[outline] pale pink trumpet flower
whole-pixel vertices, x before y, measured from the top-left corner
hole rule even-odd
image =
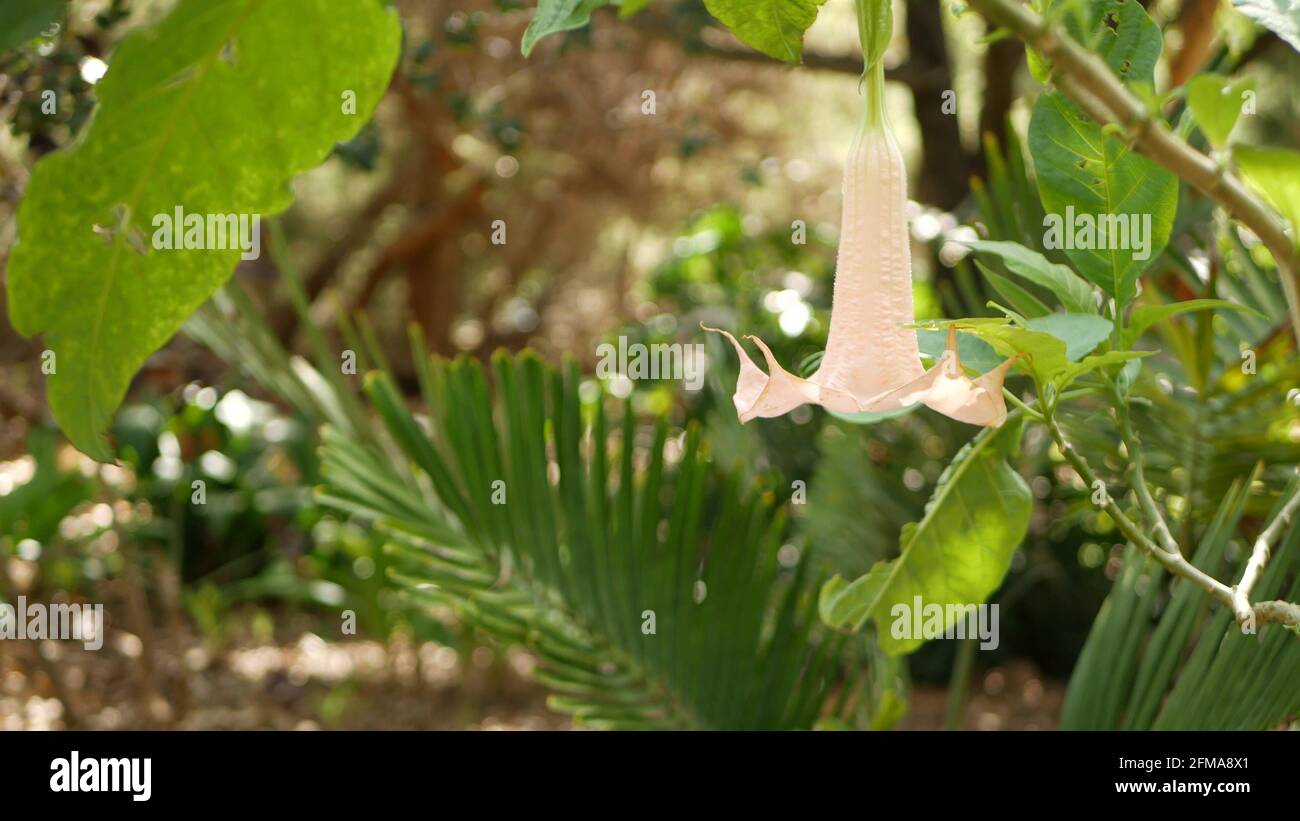
[[[906,215],[907,193],[906,171],[899,148],[882,115],[860,129],[849,152],[843,182],[842,228],[835,276],[829,334],[825,354],[816,372],[806,380],[785,371],[762,340],[749,335],[766,359],[767,373],[758,368],[730,332],[702,326],[729,338],[740,358],[740,373],[734,399],[740,421],[780,416],[803,404],[817,404],[841,413],[888,412],[920,403],[960,421],[990,427],[1000,426],[1008,416],[1001,385],[1014,357],[976,379],[967,377],[958,357],[955,329],[949,328],[946,353],[928,370],[922,368],[916,334],[910,325],[914,322],[910,244]]]

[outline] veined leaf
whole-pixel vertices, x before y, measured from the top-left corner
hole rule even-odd
[[[323,0],[184,0],[156,27],[135,32],[120,45],[98,90],[100,106],[84,138],[71,149],[53,154],[37,163],[18,214],[18,231],[7,278],[12,324],[26,336],[44,331],[46,347],[56,354],[56,369],[47,382],[50,408],[74,445],[103,461],[112,454],[100,436],[138,369],[231,274],[242,251],[237,248],[190,250],[161,250],[147,246],[157,215],[189,214],[203,217],[271,215],[291,204],[290,179],[324,160],[337,142],[352,137],[369,117],[386,86],[397,59],[400,35],[397,17],[374,2]],[[355,110],[346,104],[349,91],[355,95]]]
[[[1170,236],[1177,207],[1178,180],[1173,174],[1128,148],[1119,138],[1108,134],[1058,91],[1041,95],[1035,102],[1029,130],[1029,142],[1046,217],[1044,228],[1055,229],[1055,239],[1080,272],[1124,305],[1133,298],[1137,278],[1146,265],[1159,256]],[[1106,226],[1104,242],[1100,241],[1100,226]]]
[[[803,35],[816,19],[820,7],[826,0],[705,0],[705,6],[712,15],[721,22],[739,39],[752,48],[777,59],[791,63],[801,63]]]
[[[869,617],[875,621],[878,644],[893,656],[915,650],[925,639],[913,632],[914,619],[923,619],[925,613],[915,613],[918,601],[923,608],[936,605],[943,611],[944,627],[956,627],[948,619],[960,606],[981,604],[997,589],[1009,568],[1011,557],[1026,533],[1033,500],[1027,484],[1005,459],[1018,451],[1023,422],[1018,417],[1000,428],[984,430],[957,454],[942,476],[920,522],[907,525],[902,532],[900,557],[877,565],[867,574],[850,584],[838,576],[825,583],[819,602],[820,614],[834,627],[855,627]]]
[[[1051,262],[1037,252],[1015,242],[1003,241],[972,241],[963,243],[977,252],[992,254],[1001,260],[1009,272],[1052,292],[1068,311],[1076,313],[1095,313],[1096,305],[1093,295],[1093,286],[1065,266]]]
[[[1100,55],[1115,74],[1127,83],[1151,84],[1162,45],[1161,31],[1141,5],[1127,0],[1051,0],[1043,4],[1042,12],[1049,17],[1059,15],[1067,33],[1076,40]],[[1047,82],[1047,64],[1039,54],[1031,49],[1026,55],[1032,75],[1041,82]]]

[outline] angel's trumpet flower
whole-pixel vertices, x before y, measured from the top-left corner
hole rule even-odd
[[[916,332],[908,326],[914,321],[909,236],[906,215],[907,191],[906,171],[899,148],[883,116],[883,73],[874,72],[868,92],[870,115],[857,134],[847,159],[843,183],[842,225],[826,351],[817,371],[805,380],[782,369],[765,343],[751,336],[766,360],[767,372],[760,371],[730,332],[705,327],[728,337],[740,356],[740,375],[733,399],[741,422],[782,415],[805,403],[819,404],[835,412],[886,412],[921,403],[960,421],[983,426],[1001,426],[1007,415],[1001,386],[1012,359],[974,381],[966,376],[957,354],[955,330],[950,328],[946,353],[927,371],[921,367]]]

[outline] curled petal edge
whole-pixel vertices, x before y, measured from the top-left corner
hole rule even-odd
[[[758,336],[746,336],[760,348],[769,371],[764,374],[730,332],[701,324],[701,329],[722,335],[730,341],[740,360],[740,372],[733,400],[741,424],[754,419],[780,416],[804,404],[817,404],[840,413],[875,412],[921,404],[961,422],[986,427],[997,427],[1005,423],[1008,413],[1002,391],[1005,375],[1021,356],[1015,355],[974,380],[966,376],[958,355],[956,329],[950,326],[945,352],[933,366],[916,379],[871,397],[858,397],[845,392],[816,384],[815,377],[803,379],[782,368],[766,344]]]

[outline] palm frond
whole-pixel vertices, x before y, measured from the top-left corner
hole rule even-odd
[[[413,600],[447,608],[499,638],[529,646],[541,659],[537,677],[557,692],[550,704],[589,725],[605,727],[787,728],[813,726],[821,715],[851,709],[847,699],[827,704],[838,676],[838,638],[818,626],[808,564],[782,551],[788,518],[769,493],[714,469],[696,428],[672,436],[662,419],[652,430],[641,430],[626,405],[617,424],[606,416],[603,398],[580,402],[578,371],[572,362],[558,372],[533,355],[496,355],[492,362],[495,400],[482,367],[470,360],[426,362],[418,371],[429,418],[417,422],[388,374],[370,374],[365,392],[411,469],[339,431],[326,431],[322,453],[326,483],[321,503],[372,521],[385,534],[397,568],[391,575]]]

